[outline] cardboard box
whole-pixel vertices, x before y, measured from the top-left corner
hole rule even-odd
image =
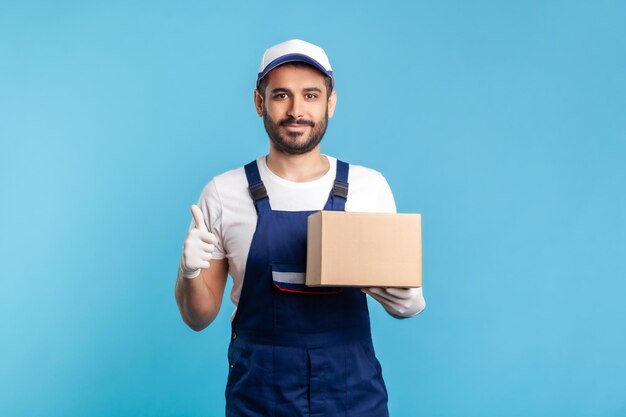
[[[350,286],[421,287],[422,258],[421,247],[421,214],[362,213],[331,211],[321,211],[308,216],[307,255],[306,286]]]

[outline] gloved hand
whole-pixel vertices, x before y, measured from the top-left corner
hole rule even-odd
[[[424,309],[426,304],[423,295],[422,287],[416,288],[405,288],[383,287],[372,287],[370,288],[363,288],[362,291],[368,294],[380,303],[387,311],[391,315],[404,318],[416,315]]]
[[[209,268],[210,264],[209,262],[212,258],[212,253],[215,248],[216,239],[215,235],[209,232],[206,226],[202,212],[197,205],[192,205],[191,210],[195,225],[187,234],[184,244],[183,254],[181,258],[181,264],[182,276],[186,278],[195,278],[200,274],[201,270]]]

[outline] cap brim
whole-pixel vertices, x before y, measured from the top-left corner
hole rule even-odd
[[[288,62],[304,62],[316,68],[324,74],[332,78],[334,84],[333,70],[327,70],[324,66],[314,59],[306,55],[302,54],[288,54],[277,58],[268,64],[262,72],[258,73],[257,84],[257,88],[261,79],[265,77],[269,72],[279,66]]]

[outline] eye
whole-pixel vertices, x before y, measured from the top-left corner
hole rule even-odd
[[[288,94],[286,93],[278,93],[273,95],[273,98],[277,100],[283,100],[288,98]]]
[[[309,100],[313,100],[317,98],[318,96],[317,94],[311,93],[307,93],[306,95],[305,93],[305,98]]]

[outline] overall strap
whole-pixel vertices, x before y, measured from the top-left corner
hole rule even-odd
[[[329,198],[324,208],[326,210],[345,211],[345,205],[347,200],[349,187],[348,181],[349,169],[349,164],[343,161],[337,160],[336,172],[336,176],[333,187],[329,196]]]
[[[244,166],[246,176],[248,183],[248,188],[250,195],[254,202],[257,213],[264,211],[270,211],[271,209],[266,189],[261,179],[256,160],[255,160]]]

